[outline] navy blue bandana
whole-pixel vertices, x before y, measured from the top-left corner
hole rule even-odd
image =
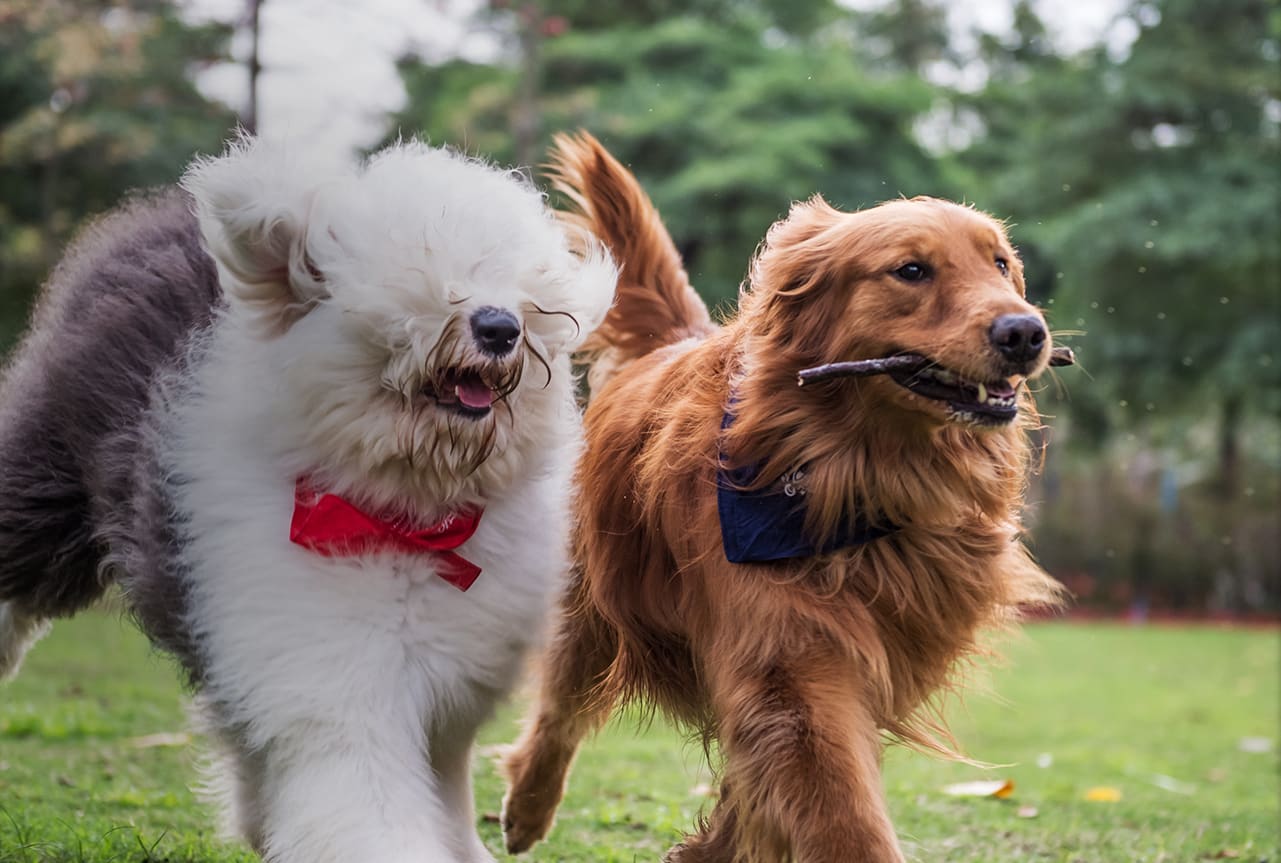
[[[787,473],[771,486],[757,490],[746,490],[759,473],[757,465],[732,469],[722,467],[717,474],[718,504],[724,550],[728,561],[735,563],[760,562],[815,556],[866,543],[893,532],[892,528],[881,528],[869,524],[860,516],[846,522],[838,534],[817,547],[807,538],[804,528],[806,504],[805,467],[799,467]],[[728,428],[734,417],[727,410],[721,428]]]

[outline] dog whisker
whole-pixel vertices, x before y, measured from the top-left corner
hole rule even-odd
[[[562,316],[567,318],[574,324],[575,330],[575,337],[581,334],[581,326],[577,318],[572,314],[566,311],[560,310],[545,310],[536,304],[532,302],[528,304],[534,313],[549,316]]]
[[[544,369],[546,377],[543,387],[545,389],[551,385],[553,379],[552,370],[549,362],[530,340],[527,337],[524,342],[525,348],[528,353],[541,364]]]

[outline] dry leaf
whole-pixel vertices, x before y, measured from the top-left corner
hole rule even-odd
[[[1009,779],[1002,780],[976,781],[952,784],[943,788],[944,793],[954,796],[1008,798],[1014,793],[1014,782]]]
[[[1122,798],[1122,793],[1120,789],[1109,786],[1096,786],[1087,790],[1084,795],[1085,800],[1093,802],[1119,802]]]

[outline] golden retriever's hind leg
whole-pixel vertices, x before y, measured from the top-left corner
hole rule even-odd
[[[580,573],[576,573],[563,603],[556,633],[541,662],[542,677],[539,698],[531,714],[532,718],[502,764],[509,783],[503,803],[502,824],[506,847],[510,853],[521,853],[546,836],[565,789],[568,772],[583,736],[604,724],[612,704],[596,697],[595,689],[614,658],[617,643],[612,630],[589,602]]]

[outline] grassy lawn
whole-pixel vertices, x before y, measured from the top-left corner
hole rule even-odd
[[[910,858],[919,861],[1058,861],[1062,863],[1113,861],[1281,860],[1277,749],[1279,664],[1277,631],[1201,628],[1132,628],[1116,625],[1037,624],[1005,648],[1007,663],[976,675],[977,690],[951,711],[954,730],[974,758],[1007,766],[984,770],[892,750],[886,761],[886,784],[894,816]],[[196,749],[157,735],[184,731],[183,701],[173,669],[132,630],[108,614],[91,614],[61,625],[32,652],[20,678],[0,690],[0,863],[143,861],[174,863],[251,863],[252,854],[217,839],[210,814],[188,790],[198,778]],[[584,748],[552,839],[524,859],[600,863],[655,861],[710,802],[700,750],[660,724],[638,735],[633,722],[618,722]],[[501,846],[496,814],[502,788],[486,754],[513,737],[517,711],[512,707],[486,729],[477,763],[482,835],[495,851]],[[1008,778],[1016,785],[1009,799],[950,797],[941,788],[959,780]],[[1096,786],[1116,790],[1121,798],[1110,802],[1084,799]],[[1267,738],[1270,751],[1250,752],[1251,744],[1244,738]]]

